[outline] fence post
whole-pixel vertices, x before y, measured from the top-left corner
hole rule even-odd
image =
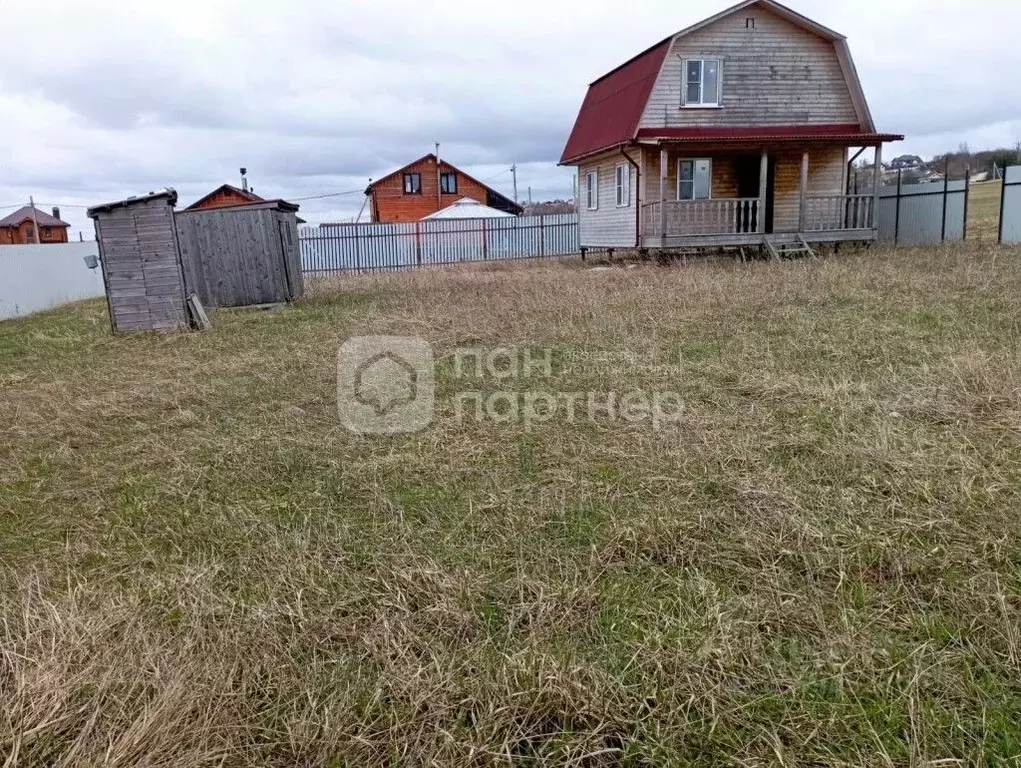
[[[416,220],[415,225],[416,256],[416,265],[421,267],[422,261],[422,248],[421,244],[420,221]]]
[[[361,254],[359,232],[360,225],[356,224],[352,226],[354,227],[355,252],[356,273],[361,271]]]
[[[897,191],[895,215],[895,238],[894,243],[895,247],[899,245],[899,231],[901,208],[902,186],[902,170],[898,170]]]
[[[949,156],[945,159],[944,180],[944,185],[942,207],[942,217],[941,240],[941,244],[946,242],[947,211],[948,205],[949,181]]]
[[[487,221],[484,217],[482,220],[482,238],[483,260],[488,260],[488,234]]]
[[[998,244],[1002,245],[1003,241],[1004,221],[1004,211],[1006,202],[1007,178],[1007,171],[1008,167],[1005,162],[1003,170],[1002,179],[1000,207],[998,229]]]
[[[970,170],[970,166],[967,166],[965,173],[965,193],[963,219],[962,232],[962,241],[966,241],[968,233],[968,224],[970,197],[970,179],[971,175]]]
[[[539,216],[540,238],[540,245],[539,256],[542,257],[545,255],[545,218],[544,214]]]

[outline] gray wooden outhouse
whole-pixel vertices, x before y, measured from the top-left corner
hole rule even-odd
[[[296,215],[299,206],[280,200],[234,206],[176,212],[176,223],[186,283],[190,292],[195,292],[205,307],[234,307],[284,302],[301,298],[303,287]]]
[[[163,330],[189,327],[185,281],[175,225],[173,208],[178,194],[170,188],[146,195],[92,207],[86,212],[94,221],[112,326],[116,331]]]

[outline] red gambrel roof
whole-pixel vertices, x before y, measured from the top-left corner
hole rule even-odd
[[[739,143],[747,141],[792,142],[809,142],[816,140],[832,142],[867,143],[900,141],[904,139],[903,135],[886,134],[864,131],[856,124],[817,125],[766,126],[723,128],[710,126],[642,129],[637,132],[637,140],[642,141],[691,142],[708,143]]]
[[[601,150],[628,143],[632,140],[672,40],[671,36],[643,52],[591,84],[560,160],[561,164]]]

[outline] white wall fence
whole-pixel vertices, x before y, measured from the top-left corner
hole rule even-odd
[[[341,224],[299,228],[303,272],[311,275],[355,271],[391,270],[469,262],[498,261],[571,255],[579,252],[577,214],[485,219],[436,220],[393,224]]]
[[[86,255],[98,255],[98,243],[92,241],[63,243],[0,246],[0,320],[48,309],[68,302],[105,295],[103,280],[99,269],[89,270],[83,260]]]
[[[999,230],[999,239],[1002,244],[1021,244],[1021,166],[1005,168],[1001,204],[1001,212]]]

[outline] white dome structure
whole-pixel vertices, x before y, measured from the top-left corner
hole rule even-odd
[[[465,197],[445,208],[426,216],[422,220],[464,219],[499,218],[515,217],[513,214],[487,206],[473,199]]]

